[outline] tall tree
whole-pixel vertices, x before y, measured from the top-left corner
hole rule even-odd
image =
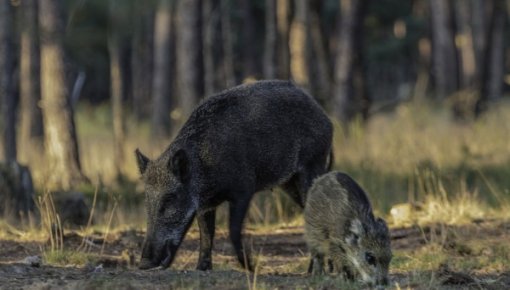
[[[78,147],[72,109],[70,105],[68,85],[65,68],[65,53],[63,45],[64,29],[64,19],[62,13],[62,0],[47,0],[39,2],[40,39],[41,55],[41,79],[42,107],[45,137],[45,147],[47,154],[49,176],[47,183],[48,188],[69,189],[76,184],[86,180],[81,171]]]
[[[124,35],[122,31],[125,24],[125,20],[126,14],[119,0],[109,0],[109,16],[108,47],[110,62],[110,93],[112,112],[113,133],[114,141],[114,161],[118,177],[121,177],[124,163],[124,147],[126,130],[123,103],[123,98],[125,94],[126,88],[123,66],[122,67]]]
[[[20,92],[21,106],[20,110],[21,120],[21,143],[28,146],[27,151],[42,148],[43,142],[43,132],[42,113],[39,104],[41,98],[40,83],[40,54],[38,38],[38,0],[27,0],[21,2],[22,16],[21,48],[20,61]]]
[[[313,93],[318,99],[320,103],[324,106],[329,102],[330,94],[330,85],[332,81],[330,76],[330,72],[328,64],[328,57],[323,34],[320,23],[322,6],[323,2],[319,1],[312,1],[312,5],[310,11],[310,26],[311,52],[311,56],[314,61],[310,62],[310,69],[312,72],[310,79],[311,89]]]
[[[276,0],[277,19],[278,41],[278,77],[282,79],[288,79],[290,71],[289,48],[289,20],[290,0]]]
[[[202,18],[203,20],[203,51],[204,73],[204,92],[205,96],[209,96],[217,91],[216,84],[216,75],[217,61],[218,57],[216,51],[220,19],[219,10],[220,0],[203,0]]]
[[[14,60],[13,42],[15,25],[14,24],[14,14],[13,7],[10,0],[0,0],[0,94],[3,128],[2,132],[3,142],[3,156],[4,160],[9,162],[16,161],[16,141],[15,122],[16,118],[15,113],[15,98],[13,77],[14,69]]]
[[[457,71],[455,47],[451,24],[451,12],[450,1],[442,0],[429,0],[432,35],[432,72],[435,85],[436,96],[441,99],[447,96],[455,91],[457,87]]]
[[[170,116],[171,96],[173,89],[172,77],[174,76],[174,47],[172,44],[174,26],[173,17],[173,1],[169,0],[160,0],[156,14],[154,33],[154,61],[153,84],[152,121],[152,136],[169,137],[171,133],[171,121]]]
[[[472,27],[470,19],[470,3],[464,0],[455,0],[454,5],[455,9],[454,9],[456,28],[456,32],[455,36],[459,57],[458,65],[460,85],[463,88],[473,88],[475,81],[477,68],[476,63],[475,48],[473,42],[473,36],[471,27]]]
[[[256,77],[257,73],[256,60],[256,48],[255,35],[256,31],[255,28],[255,24],[253,12],[252,1],[250,0],[241,0],[242,21],[243,25],[241,40],[242,40],[242,53],[243,71],[242,75],[244,80]]]
[[[276,12],[277,8],[275,0],[265,0],[265,35],[264,58],[264,79],[274,79],[276,76],[276,71],[277,67],[276,64],[277,42],[277,21]]]
[[[230,13],[230,0],[220,0],[221,20],[221,29],[223,48],[223,68],[225,76],[225,84],[224,86],[228,88],[234,86],[236,82],[233,57],[234,59],[233,44],[232,31]]]
[[[179,94],[178,100],[181,114],[180,120],[181,124],[189,116],[203,94],[203,70],[202,53],[201,8],[202,0],[179,0],[177,7],[176,55],[177,65],[177,86]]]
[[[290,29],[289,43],[290,55],[290,72],[292,77],[295,82],[306,89],[309,89],[310,84],[309,55],[309,22],[309,0],[294,0],[294,15]]]
[[[364,118],[368,118],[368,111],[370,104],[370,99],[367,92],[364,88],[364,73],[361,44],[362,44],[362,26],[365,8],[367,0],[341,0],[340,5],[340,24],[338,41],[337,46],[336,60],[334,76],[334,93],[333,110],[334,114],[344,125],[359,114]]]
[[[145,117],[148,113],[150,108],[150,101],[152,84],[153,58],[153,33],[154,26],[153,22],[154,16],[153,0],[148,1],[133,1],[134,5],[133,26],[132,49],[131,69],[132,73],[132,85],[133,111],[135,115],[138,119]]]
[[[507,13],[506,6],[506,0],[494,0],[492,9],[487,37],[482,75],[482,81],[480,91],[480,96],[475,109],[475,116],[478,116],[486,110],[488,102],[495,100],[501,97],[503,85],[504,69],[504,48],[505,22]]]

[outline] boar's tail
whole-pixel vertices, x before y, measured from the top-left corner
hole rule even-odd
[[[326,168],[327,172],[331,171],[333,167],[334,163],[334,157],[333,148],[331,148],[329,155],[327,167]]]

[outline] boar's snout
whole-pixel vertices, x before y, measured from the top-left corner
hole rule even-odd
[[[155,246],[154,242],[147,240],[144,244],[143,248],[142,253],[139,269],[149,269],[161,266],[163,268],[168,268],[171,264],[175,256],[178,246],[170,240],[166,240],[161,246]]]

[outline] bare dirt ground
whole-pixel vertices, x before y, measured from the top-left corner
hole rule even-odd
[[[198,233],[195,227],[191,230],[180,249],[176,260],[169,270],[138,271],[136,267],[144,232],[126,231],[110,234],[106,240],[94,235],[90,236],[85,243],[89,249],[80,248],[79,252],[88,252],[93,258],[85,263],[60,266],[43,261],[37,266],[26,264],[24,258],[32,256],[42,256],[43,249],[47,248],[47,242],[21,242],[13,240],[0,240],[0,289],[249,289],[359,289],[360,285],[345,282],[336,276],[310,277],[305,273],[308,261],[306,247],[302,235],[302,227],[275,227],[262,230],[246,229],[246,236],[252,245],[252,253],[258,261],[256,275],[248,274],[239,268],[233,256],[227,233],[223,230],[218,230],[213,254],[214,270],[207,272],[194,271],[198,249]],[[394,255],[391,272],[391,288],[414,289],[510,289],[510,258],[509,244],[510,222],[496,221],[478,221],[469,225],[452,227],[439,225],[421,228],[416,227],[392,229],[392,244]],[[76,251],[83,242],[83,237],[70,231],[65,236],[65,249]],[[103,256],[99,254],[104,241]]]

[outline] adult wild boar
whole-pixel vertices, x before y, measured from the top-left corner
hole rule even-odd
[[[325,172],[332,139],[332,124],[316,101],[289,81],[261,81],[235,87],[208,98],[195,109],[170,146],[156,160],[150,160],[136,149],[137,162],[145,184],[146,204],[148,216],[147,231],[141,257],[140,268],[145,269],[161,266],[166,268],[171,264],[187,230],[196,215],[200,232],[200,251],[197,269],[208,270],[212,268],[211,253],[215,228],[215,211],[217,206],[225,201],[229,201],[229,234],[238,259],[242,266],[251,270],[248,254],[243,252],[241,228],[251,199],[255,192],[281,185],[286,192],[303,208],[306,197],[306,193],[314,178]]]

